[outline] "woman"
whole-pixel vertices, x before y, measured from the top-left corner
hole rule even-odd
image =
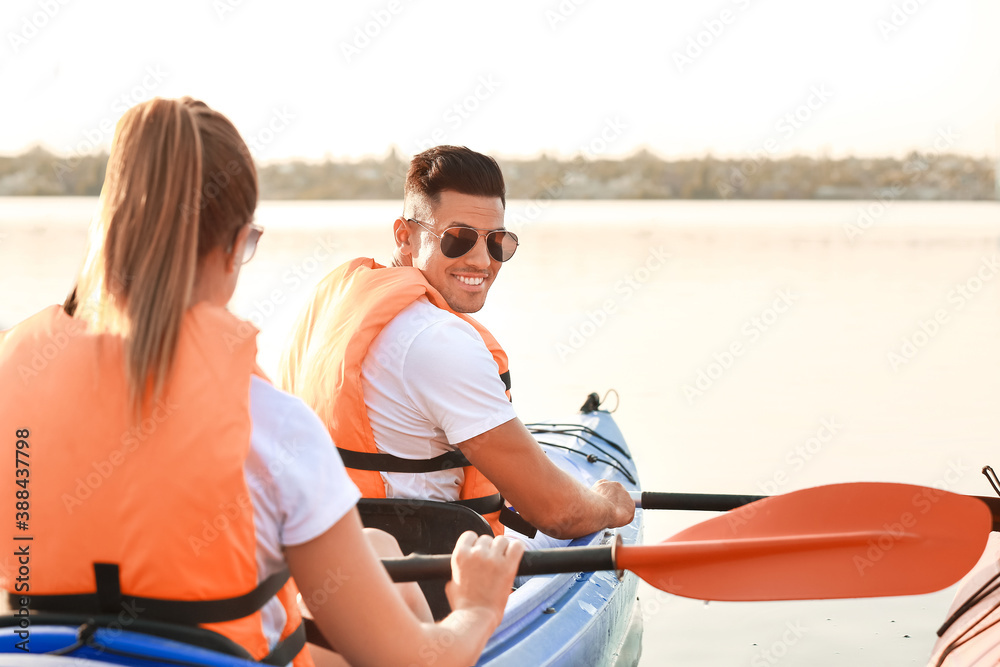
[[[323,425],[298,399],[272,388],[256,366],[256,330],[225,311],[243,263],[250,259],[263,230],[251,222],[257,200],[257,176],[249,151],[230,121],[201,102],[155,99],[130,109],[118,124],[88,252],[76,289],[63,307],[47,309],[0,336],[0,384],[7,395],[0,406],[0,429],[24,465],[5,477],[9,497],[21,499],[31,552],[30,588],[8,581],[8,591],[31,595],[31,608],[115,615],[120,619],[194,621],[231,639],[260,661],[311,665],[296,601],[297,588],[324,635],[351,664],[472,664],[499,622],[523,548],[506,540],[463,535],[453,554],[452,614],[438,624],[421,621],[387,577],[353,507],[360,495],[348,478]],[[418,606],[413,584],[404,593]]]

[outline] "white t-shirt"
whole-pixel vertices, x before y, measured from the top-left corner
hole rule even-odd
[[[482,434],[515,418],[516,414],[506,395],[497,365],[479,333],[464,320],[431,304],[424,296],[402,311],[383,328],[370,347],[362,366],[362,389],[377,448],[381,452],[409,459],[428,459],[457,449],[457,444]],[[462,468],[429,473],[382,473],[387,497],[414,498],[445,501],[457,500],[464,477]]]
[[[323,534],[351,510],[360,498],[360,493],[347,474],[326,428],[316,414],[298,398],[277,389],[254,375],[251,380],[250,405],[252,423],[251,446],[245,469],[254,509],[254,523],[257,536],[257,562],[259,582],[286,567],[281,547],[303,544]],[[277,643],[286,621],[286,614],[279,600],[273,598],[261,609],[264,632],[272,648]]]

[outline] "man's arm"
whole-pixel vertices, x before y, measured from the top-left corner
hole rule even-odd
[[[517,417],[457,445],[471,463],[493,483],[509,503],[528,521],[543,532],[553,537],[567,539],[589,534],[607,527],[616,527],[628,524],[634,517],[634,502],[621,483],[599,480],[590,490],[553,463]]]

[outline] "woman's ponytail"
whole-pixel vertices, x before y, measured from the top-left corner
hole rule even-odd
[[[199,259],[213,248],[229,242],[253,214],[257,196],[256,172],[245,145],[228,119],[191,98],[172,100],[157,98],[131,108],[118,123],[102,191],[99,215],[92,226],[89,252],[76,289],[78,316],[85,317],[100,329],[120,332],[124,339],[125,365],[131,403],[137,415],[147,399],[159,396],[168,377],[185,312],[190,305]],[[227,186],[221,189],[211,176],[226,172]]]

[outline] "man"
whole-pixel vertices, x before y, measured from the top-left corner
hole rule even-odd
[[[517,416],[507,396],[507,357],[490,333],[467,314],[480,310],[503,262],[511,258],[517,247],[517,236],[504,230],[505,184],[495,160],[463,147],[438,146],[413,157],[405,184],[403,214],[392,225],[395,244],[392,267],[384,269],[369,259],[357,259],[335,270],[322,281],[300,319],[280,365],[283,388],[302,397],[322,417],[363,495],[465,502],[485,515],[498,535],[502,522],[530,534],[532,530],[507,519],[514,515],[503,507],[497,491],[531,524],[551,537],[566,539],[631,522],[635,503],[621,484],[601,480],[589,490],[552,463]]]

